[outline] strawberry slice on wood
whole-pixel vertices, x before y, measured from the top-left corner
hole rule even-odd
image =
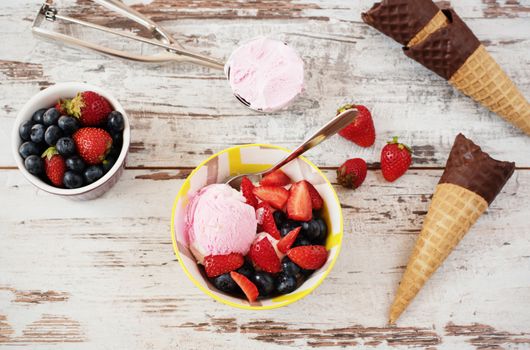
[[[307,246],[299,246],[291,249],[287,252],[287,256],[296,264],[302,268],[310,270],[315,270],[323,266],[327,259],[328,253],[325,247],[321,245],[311,245]]]
[[[278,250],[283,253],[286,254],[291,247],[292,245],[295,241],[301,229],[301,227],[297,227],[292,230],[279,241],[277,245]]]
[[[253,191],[254,195],[263,201],[267,202],[274,208],[278,209],[282,209],[285,205],[289,196],[289,191],[284,188],[280,186],[260,186],[254,188]]]
[[[308,187],[306,181],[301,181],[292,185],[290,189],[289,197],[287,203],[287,214],[290,219],[300,221],[307,221],[311,220],[312,216],[312,203],[311,198]]]
[[[242,290],[246,296],[250,303],[256,300],[259,294],[258,288],[257,288],[255,284],[251,282],[248,278],[241,274],[231,270],[230,275],[235,282]]]
[[[241,254],[237,253],[233,253],[225,255],[210,255],[205,257],[203,262],[206,273],[208,277],[215,277],[220,275],[237,269],[242,266],[244,262],[244,258]]]
[[[291,180],[282,170],[278,169],[273,172],[267,175],[263,178],[261,179],[260,184],[262,186],[283,186],[287,185],[291,183]]]

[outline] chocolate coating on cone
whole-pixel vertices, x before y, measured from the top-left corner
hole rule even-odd
[[[438,7],[430,0],[385,0],[379,3],[375,3],[371,9],[367,12],[362,14],[363,21],[405,46],[439,11]]]
[[[453,10],[442,10],[444,14],[448,17],[449,23],[445,26],[429,36],[423,41],[415,46],[403,48],[405,54],[409,57],[417,61],[426,67],[447,80],[462,66],[470,55],[479,47],[480,43],[474,34]]]
[[[461,134],[458,134],[453,145],[447,161],[446,166],[439,183],[448,183],[455,184],[474,192],[482,197],[490,204],[502,189],[513,173],[516,165],[512,162],[499,161],[492,158],[478,146]]]

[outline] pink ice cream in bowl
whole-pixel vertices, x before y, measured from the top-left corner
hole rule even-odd
[[[237,48],[230,56],[225,66],[225,73],[229,81],[234,94],[242,103],[254,110],[265,112],[272,112],[285,108],[302,92],[304,85],[304,65],[302,60],[295,50],[281,41],[263,37],[258,37],[247,42]]]
[[[330,272],[339,254],[343,235],[343,223],[341,206],[334,189],[324,173],[301,154],[340,130],[356,116],[356,111],[351,110],[339,114],[292,152],[282,147],[264,144],[254,144],[231,147],[213,155],[194,169],[181,186],[175,199],[172,211],[171,234],[175,254],[184,272],[191,281],[205,293],[220,302],[243,309],[260,310],[282,307],[303,298],[317,288]]]

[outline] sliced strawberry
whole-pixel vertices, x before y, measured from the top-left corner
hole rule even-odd
[[[297,227],[292,230],[278,242],[277,247],[279,251],[285,254],[287,253],[287,252],[295,241],[301,229],[301,227]]]
[[[323,200],[322,198],[316,189],[312,184],[305,180],[302,181],[306,183],[306,184],[308,188],[310,197],[311,198],[312,208],[317,210],[322,208],[323,204]]]
[[[287,252],[287,256],[296,264],[302,268],[310,270],[315,270],[323,266],[327,259],[328,253],[325,247],[321,245],[311,245],[307,246],[299,246],[291,249]]]
[[[256,207],[257,209],[258,203],[257,199],[253,193],[253,190],[255,187],[252,183],[247,177],[243,177],[242,180],[240,188],[241,191],[246,200],[246,203],[254,207],[255,209]]]
[[[262,230],[270,234],[274,238],[279,240],[281,237],[280,233],[276,225],[273,215],[273,211],[269,205],[265,202],[261,202],[258,206],[258,209],[261,210],[260,217],[259,215],[258,222],[260,223]]]
[[[311,220],[312,216],[312,204],[310,195],[308,187],[306,181],[301,181],[296,183],[291,186],[290,191],[289,197],[287,203],[287,214],[290,219],[300,221],[307,221]]]
[[[273,273],[280,272],[281,268],[281,264],[279,259],[274,248],[269,240],[265,237],[264,237],[253,243],[249,251],[249,257],[253,264],[266,272]]]
[[[231,277],[242,290],[246,296],[250,303],[256,300],[259,294],[259,293],[258,289],[255,284],[251,282],[248,278],[241,274],[231,270],[230,275]]]
[[[273,207],[277,209],[282,209],[287,201],[289,195],[289,191],[284,188],[280,186],[260,186],[254,188],[253,191],[254,195],[263,201],[267,202]]]
[[[273,172],[267,175],[263,178],[261,179],[260,184],[262,186],[283,186],[287,185],[291,183],[291,180],[282,170],[278,169]]]
[[[237,269],[243,265],[244,259],[242,255],[238,253],[232,253],[227,255],[209,255],[204,258],[204,265],[206,273],[208,277],[215,277],[220,275]]]

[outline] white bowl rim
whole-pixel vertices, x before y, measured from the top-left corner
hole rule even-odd
[[[130,144],[130,126],[127,114],[120,103],[105,89],[89,84],[82,82],[67,82],[63,83],[58,83],[42,90],[29,99],[18,113],[12,131],[12,150],[17,166],[27,180],[38,188],[50,193],[65,196],[75,196],[89,192],[105,184],[119,169],[125,160]],[[26,170],[23,160],[18,151],[19,147],[22,143],[19,134],[19,128],[23,121],[29,120],[36,109],[35,106],[40,100],[70,89],[78,91],[92,91],[96,92],[107,99],[113,108],[118,111],[124,116],[125,126],[123,133],[123,144],[119,156],[114,165],[102,178],[89,185],[74,189],[68,189],[55,187],[48,184]]]

